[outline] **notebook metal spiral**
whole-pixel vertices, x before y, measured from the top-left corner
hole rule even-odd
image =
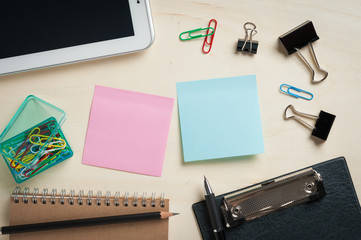
[[[66,194],[66,190],[62,189],[58,195],[56,189],[52,189],[50,195],[45,187],[39,195],[39,188],[35,188],[31,194],[29,188],[26,186],[21,194],[21,187],[16,187],[13,194],[11,194],[15,203],[19,203],[21,198],[24,204],[29,203],[29,197],[33,204],[37,204],[39,199],[42,204],[47,204],[50,198],[50,204],[56,204],[58,199],[60,204],[64,206],[66,198],[70,205],[74,205],[76,203],[79,205],[83,205],[85,201],[84,198],[84,190],[80,190],[78,195],[75,195],[75,190],[70,190],[69,196]],[[124,207],[128,207],[130,202],[133,207],[138,207],[138,192],[134,192],[133,197],[130,197],[128,192],[125,192],[123,197],[120,196],[120,192],[116,190],[114,197],[111,196],[111,192],[107,191],[105,196],[102,195],[102,191],[97,192],[96,196],[93,196],[93,191],[89,189],[86,199],[86,205],[92,205],[94,199],[96,205],[101,206],[103,202],[107,207],[113,204],[120,207],[121,203]],[[152,192],[151,198],[147,198],[147,194],[148,193],[144,192],[141,201],[141,207],[147,207],[147,200],[150,200],[150,207],[156,207],[156,193]],[[165,207],[165,194],[161,193],[160,198],[160,207]]]

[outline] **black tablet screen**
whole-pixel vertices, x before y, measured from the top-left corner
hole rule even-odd
[[[15,0],[2,0],[0,4],[0,59],[39,52],[108,40],[129,36],[133,36],[134,32],[128,0],[71,0],[54,1],[44,0],[21,1]]]

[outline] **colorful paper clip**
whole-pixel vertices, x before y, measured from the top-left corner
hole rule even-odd
[[[214,28],[210,27],[206,27],[208,28],[199,28],[183,32],[179,35],[180,40],[185,41],[202,37],[205,37],[210,36],[214,34]],[[192,33],[203,31],[206,30],[207,30],[206,34],[204,34],[192,35]],[[183,34],[184,35],[187,34],[189,35],[185,38],[182,38]],[[209,30],[212,30],[212,32],[209,32]]]
[[[5,141],[0,144],[0,150],[3,154],[4,159],[13,175],[16,182],[20,183],[65,160],[71,157],[73,153],[64,136],[60,128],[56,129],[56,119],[50,118],[43,122]],[[50,131],[56,131],[53,135]]]
[[[303,90],[286,84],[282,84],[280,87],[280,91],[284,93],[294,97],[297,98],[301,98],[307,100],[312,100],[313,98],[313,94],[309,92]],[[310,97],[305,97],[294,93],[289,90],[293,90],[300,93],[304,93]],[[285,89],[287,90],[284,90]]]
[[[210,52],[212,47],[214,38],[217,25],[217,21],[215,19],[211,19],[209,22],[208,27],[206,34],[206,35],[209,34],[210,28],[211,28],[211,24],[214,23],[213,32],[213,34],[209,36],[206,36],[203,43],[202,50],[203,53],[206,54]],[[206,50],[207,49],[209,50]]]

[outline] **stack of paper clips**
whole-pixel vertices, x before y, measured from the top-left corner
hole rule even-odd
[[[29,99],[29,96],[22,106],[25,104],[25,108],[21,108],[14,117],[8,126],[0,137],[0,151],[16,182],[20,183],[71,157],[73,153],[55,117],[50,117],[43,121],[25,130],[18,132],[23,126],[21,118],[24,117],[27,108],[35,109],[29,101],[38,101],[34,106],[39,105],[38,99],[32,95]],[[43,117],[52,112],[48,112],[44,116],[44,108],[42,105],[40,116]],[[40,118],[38,114],[34,113],[30,116],[37,116],[32,119]]]

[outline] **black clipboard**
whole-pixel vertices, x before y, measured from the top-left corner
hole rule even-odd
[[[346,161],[344,157],[340,157],[311,166],[309,166],[321,174],[326,192],[326,195],[320,200],[310,203],[306,203],[286,209],[261,217],[237,227],[229,229],[225,229],[226,240],[253,239],[275,239],[279,240],[286,239],[299,240],[322,239],[346,239],[350,240],[357,239],[361,239],[361,209],[347,165]],[[201,201],[192,205],[203,239],[208,240],[213,239],[213,235],[205,201]],[[243,189],[239,189],[234,191],[220,195],[216,197],[217,204],[221,206],[223,198],[226,195]]]

